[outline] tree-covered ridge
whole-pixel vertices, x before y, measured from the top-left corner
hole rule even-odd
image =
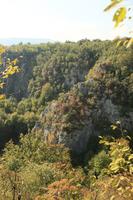
[[[132,46],[128,49],[122,46],[116,48],[117,40],[112,41],[102,41],[98,40],[92,41],[86,40],[82,40],[76,43],[72,42],[35,45],[15,45],[8,48],[6,57],[12,59],[19,58],[18,64],[21,68],[19,74],[15,74],[9,78],[3,90],[9,99],[2,103],[1,118],[2,122],[1,129],[3,135],[5,130],[10,129],[9,138],[15,133],[23,133],[27,132],[28,128],[32,128],[38,120],[39,116],[50,101],[58,99],[61,93],[65,97],[72,89],[72,93],[77,91],[78,95],[82,95],[82,101],[87,98],[91,103],[89,104],[95,104],[98,110],[100,109],[100,99],[109,99],[113,104],[118,105],[121,114],[124,113],[125,117],[128,113],[128,110],[132,110],[132,55]],[[18,122],[23,127],[19,132],[15,125],[14,127],[14,122]],[[89,112],[95,113],[96,109],[91,108]],[[12,102],[15,102],[15,108],[12,110]],[[10,107],[11,111],[8,112],[7,106]],[[107,119],[103,119],[103,121],[108,121]],[[101,111],[104,115],[105,112]],[[120,118],[120,115],[116,116]],[[99,118],[95,116],[94,118]],[[33,119],[34,114],[34,121]]]
[[[20,68],[20,73],[12,75],[8,80],[3,89],[7,98],[0,101],[0,146],[3,151],[0,160],[0,182],[1,200],[7,199],[36,199],[41,200],[46,199],[73,199],[96,199],[100,200],[107,199],[132,199],[132,177],[133,167],[132,150],[133,108],[133,50],[132,46],[127,49],[122,45],[116,48],[118,40],[113,41],[87,40],[82,40],[76,43],[72,42],[35,45],[22,45],[11,46],[6,53],[8,58],[12,59],[19,58],[18,64]],[[103,191],[99,186],[103,184]],[[6,144],[10,139],[14,140]]]

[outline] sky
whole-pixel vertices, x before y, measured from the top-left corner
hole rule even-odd
[[[91,39],[112,39],[118,36],[126,36],[127,32],[127,27],[123,25],[120,29],[115,29],[112,20],[112,12],[106,13],[102,11],[110,1],[108,0],[0,0],[0,8],[1,6],[0,15],[0,23],[1,27],[0,32],[0,38],[47,38],[56,41],[67,41],[65,40],[75,41],[86,38]]]

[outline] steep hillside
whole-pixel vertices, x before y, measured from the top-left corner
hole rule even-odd
[[[18,64],[21,68],[20,73],[16,74],[9,78],[9,79],[5,86],[4,91],[9,99],[1,102],[1,141],[1,145],[3,144],[11,138],[18,138],[19,134],[28,132],[28,128],[39,127],[44,131],[45,136],[49,138],[51,134],[54,142],[56,137],[56,143],[64,143],[75,148],[80,145],[79,152],[85,150],[88,144],[90,136],[102,134],[109,131],[109,126],[116,120],[121,120],[123,125],[130,132],[132,128],[133,116],[132,110],[133,108],[133,91],[132,87],[133,83],[133,62],[132,57],[133,51],[131,46],[128,50],[123,46],[116,48],[117,41],[103,41],[97,40],[93,41],[83,40],[76,43],[71,42],[37,45],[21,45],[11,46],[6,53],[6,59],[11,58],[18,58]],[[73,144],[73,136],[77,140]],[[68,139],[68,134],[71,139]],[[15,101],[15,105],[12,107]]]
[[[68,199],[77,200],[102,200],[106,199],[115,200],[131,200],[133,195],[132,186],[133,160],[132,148],[133,138],[133,47],[127,48],[120,46],[116,48],[117,40],[111,41],[103,41],[97,40],[93,41],[83,40],[76,43],[71,42],[36,45],[17,45],[9,47],[2,59],[5,60],[17,58],[20,72],[12,76],[5,82],[4,89],[1,89],[1,93],[5,92],[7,98],[0,101],[0,146],[1,150],[0,163],[0,200],[22,199],[41,200],[70,200]],[[14,140],[7,143],[10,139]]]

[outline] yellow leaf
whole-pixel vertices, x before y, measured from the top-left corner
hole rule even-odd
[[[111,196],[110,200],[114,200],[115,198],[114,194],[113,196]]]
[[[0,46],[0,54],[1,56],[4,52],[5,54],[5,50],[6,51],[4,47]]]
[[[128,147],[123,147],[122,150],[122,152],[127,152],[131,149]]]
[[[13,65],[16,65],[18,61],[17,57],[16,60],[15,58],[12,62]]]
[[[119,125],[122,123],[120,121],[116,121],[116,124]]]
[[[124,0],[112,0],[112,3],[107,6],[104,10],[105,11],[109,11],[109,10],[114,8],[116,6]]]
[[[125,17],[126,19],[127,9],[124,7],[119,8],[117,11],[116,11],[114,15],[113,20],[115,23],[115,27],[117,27],[123,20],[124,22]]]
[[[3,73],[3,77],[4,79],[9,77],[9,76],[14,74],[20,72],[20,70],[18,66],[13,66],[12,65],[8,66],[8,67]]]
[[[117,126],[115,125],[111,125],[112,130],[116,130],[117,128]]]
[[[6,83],[0,83],[0,88],[2,89],[5,84]]]
[[[127,46],[128,49],[133,43],[133,38],[132,38],[128,41]]]
[[[99,141],[99,144],[102,144],[108,146],[110,145],[110,142],[107,141],[102,139],[102,140]]]
[[[101,136],[98,137],[101,139],[103,139],[103,137]]]
[[[126,41],[122,44],[125,46],[127,46],[128,42],[128,40],[124,40]]]
[[[119,165],[111,165],[110,168],[110,170],[114,172],[118,172],[120,168]]]
[[[2,100],[6,98],[4,94],[0,94],[0,100]]]
[[[128,158],[128,160],[133,160],[133,154],[131,154]]]
[[[119,47],[122,43],[121,39],[120,41],[117,42],[117,47]]]
[[[131,175],[132,173],[133,175],[133,165],[130,165],[129,170]]]

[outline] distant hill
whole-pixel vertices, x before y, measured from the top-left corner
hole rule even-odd
[[[41,39],[33,38],[0,38],[0,44],[5,45],[12,45],[21,43],[26,44],[27,43],[36,44],[45,43],[52,42],[52,43],[55,41],[48,39],[43,39],[39,38]]]

